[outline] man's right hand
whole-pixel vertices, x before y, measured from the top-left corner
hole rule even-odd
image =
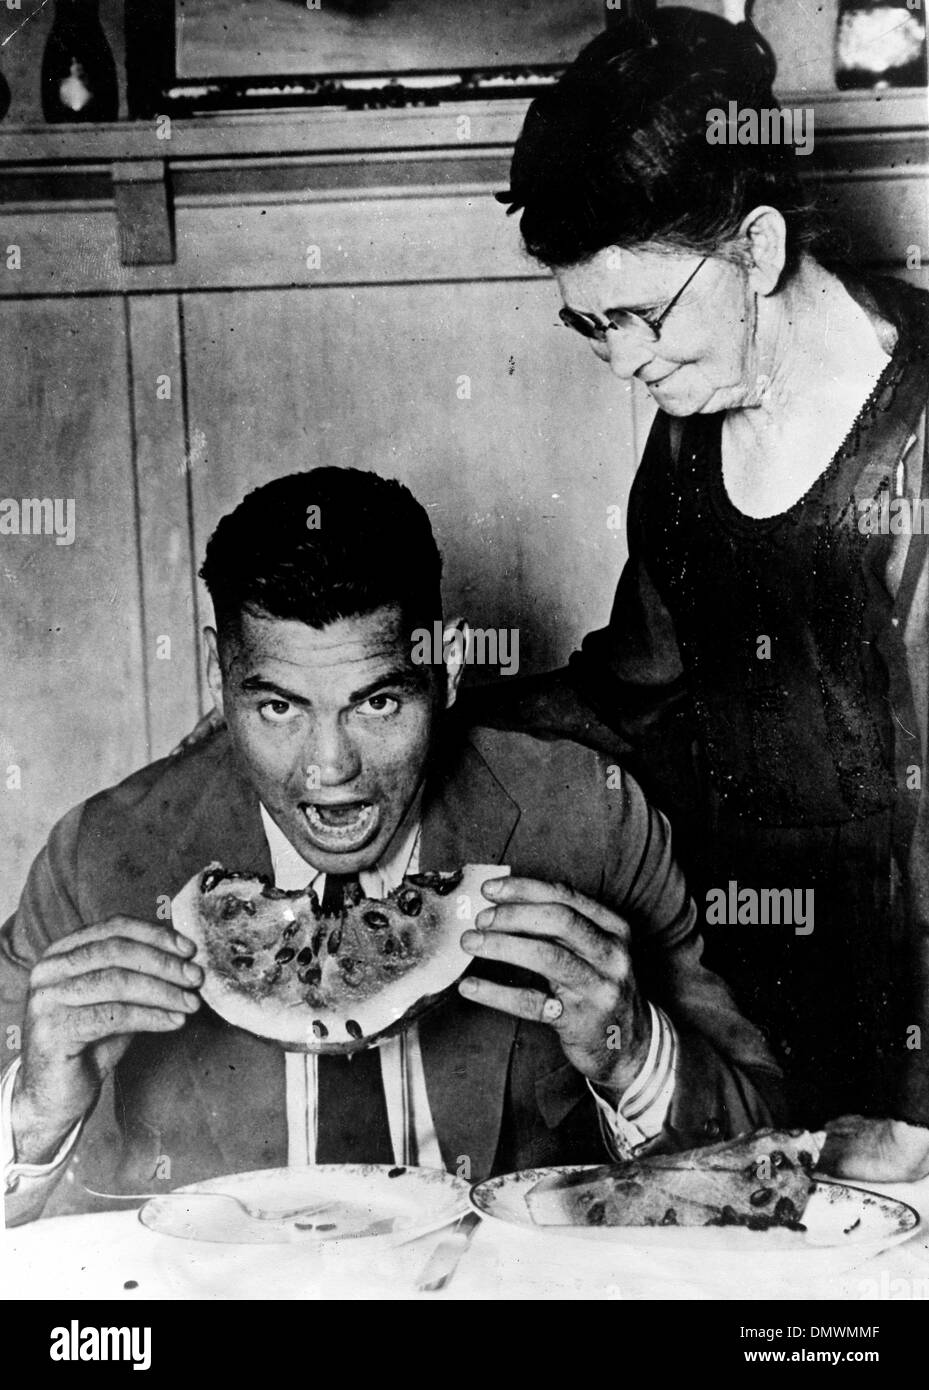
[[[135,1033],[176,1031],[199,1006],[198,989],[204,974],[192,960],[195,944],[167,927],[116,915],[102,923],[86,927],[52,944],[33,968],[23,1030],[22,1059],[12,1101],[12,1121],[17,1163],[48,1163],[72,1127],[93,1107],[104,1081],[124,1053]]]

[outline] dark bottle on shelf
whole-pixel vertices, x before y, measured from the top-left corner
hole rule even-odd
[[[129,120],[151,119],[165,110],[164,94],[173,83],[176,0],[125,0],[124,9],[126,103]]]
[[[9,85],[1,70],[0,72],[0,121],[4,118],[9,109],[11,101],[11,93]]]
[[[889,87],[919,87],[927,84],[927,54],[925,12],[923,6],[910,6],[903,0],[840,0],[836,36],[836,84],[840,90]]]
[[[115,62],[99,18],[99,0],[56,0],[55,16],[44,51],[41,76],[42,106],[45,119],[51,123],[116,121],[119,110],[118,82]]]

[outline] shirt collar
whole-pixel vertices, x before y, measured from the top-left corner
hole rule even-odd
[[[361,887],[367,897],[382,898],[400,885],[405,874],[418,871],[422,792],[415,799],[393,839],[387,855],[370,868],[361,872],[359,876]],[[289,841],[264,806],[260,803],[261,819],[271,858],[275,887],[289,891],[313,887],[320,898],[324,890],[326,875],[302,856]]]

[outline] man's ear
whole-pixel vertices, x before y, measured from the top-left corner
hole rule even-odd
[[[752,261],[749,271],[749,280],[754,291],[759,295],[768,296],[777,290],[786,261],[787,249],[787,228],[783,215],[772,206],[762,205],[754,209],[744,218],[740,228],[740,234],[748,239]]]
[[[445,708],[449,709],[454,705],[472,641],[472,633],[465,619],[456,619],[448,620],[443,626],[443,663],[445,670]]]
[[[218,640],[216,630],[208,626],[203,631],[207,649],[207,680],[212,695],[214,706],[220,717],[224,717],[223,682],[218,646]]]

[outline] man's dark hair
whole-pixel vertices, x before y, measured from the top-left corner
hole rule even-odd
[[[497,197],[515,212],[522,209],[521,231],[528,253],[550,267],[577,265],[611,245],[630,248],[652,243],[711,255],[736,234],[744,216],[760,203],[776,207],[788,225],[787,272],[794,268],[801,251],[815,242],[819,232],[796,172],[797,156],[791,144],[710,144],[707,139],[707,113],[736,101],[740,109],[777,109],[772,87],[777,68],[771,49],[750,23],[734,25],[718,17],[681,7],[661,8],[647,21],[622,18],[586,46],[554,87],[533,100],[512,160],[510,191]]]
[[[200,574],[211,596],[219,631],[229,630],[244,611],[262,616],[299,621],[318,630],[339,619],[365,615],[384,605],[399,604],[408,617],[430,622],[441,617],[441,560],[427,513],[403,484],[354,468],[322,467],[279,478],[249,493],[233,511],[222,518],[209,541]]]

